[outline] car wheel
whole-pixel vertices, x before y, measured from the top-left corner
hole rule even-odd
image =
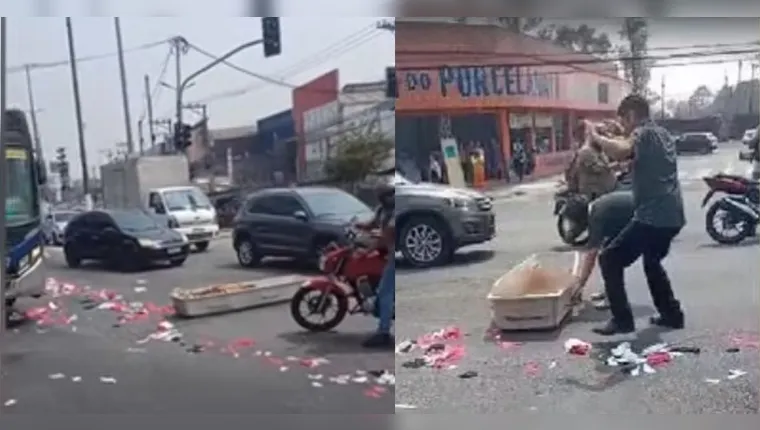
[[[451,261],[455,248],[447,227],[440,221],[433,217],[422,216],[412,218],[403,224],[400,236],[400,248],[405,260],[415,267],[425,268],[445,264]]]
[[[64,254],[67,265],[71,268],[77,268],[81,266],[82,259],[71,246],[64,246]]]
[[[260,255],[254,242],[249,238],[246,237],[239,239],[235,245],[236,254],[239,264],[244,267],[256,267],[260,262],[262,257]]]
[[[210,242],[206,241],[202,242],[199,242],[195,244],[195,249],[199,252],[203,252],[207,250],[209,248]]]

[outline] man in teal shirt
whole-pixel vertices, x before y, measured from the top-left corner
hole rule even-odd
[[[598,334],[609,335],[632,332],[636,328],[624,284],[624,270],[641,256],[648,286],[655,306],[659,314],[649,320],[656,326],[679,329],[684,327],[684,316],[679,301],[675,298],[669,278],[661,262],[668,254],[673,240],[679,233],[686,223],[681,188],[679,182],[675,142],[668,132],[653,121],[650,116],[649,102],[637,93],[626,97],[620,104],[617,112],[628,138],[618,139],[602,137],[591,125],[592,138],[599,142],[605,153],[615,160],[633,159],[631,166],[634,209],[633,217],[617,237],[602,249],[599,260],[612,318],[608,323],[593,330]]]

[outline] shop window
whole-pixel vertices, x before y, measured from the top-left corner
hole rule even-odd
[[[551,115],[543,114],[536,114],[534,118],[535,148],[537,154],[544,154],[554,152],[553,143],[553,119]]]
[[[568,114],[556,114],[552,117],[554,136],[557,151],[566,151],[571,149],[571,141],[570,136],[566,134],[568,123]]]
[[[609,102],[609,84],[607,83],[602,83],[604,82],[598,84],[598,103],[603,104],[608,104]]]
[[[511,113],[509,116],[509,121],[510,131],[509,135],[510,139],[510,154],[509,167],[512,171],[516,171],[518,167],[515,158],[521,147],[525,150],[525,155],[529,157],[534,153],[533,148],[533,118],[531,114]]]

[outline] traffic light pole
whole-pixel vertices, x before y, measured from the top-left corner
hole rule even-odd
[[[194,79],[216,66],[223,63],[231,57],[242,51],[263,43],[263,39],[250,41],[239,46],[228,52],[185,78],[176,88],[177,94],[176,127],[180,127],[183,122],[183,94],[184,90]]]

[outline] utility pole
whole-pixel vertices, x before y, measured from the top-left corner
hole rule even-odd
[[[27,64],[24,66],[26,78],[28,102],[29,106],[29,112],[35,146],[35,151],[38,159],[44,166],[44,161],[42,147],[40,138],[33,93],[31,74],[31,66]]]
[[[128,90],[125,65],[124,54],[120,22],[120,18],[114,16],[114,25],[116,36],[118,59],[120,71],[120,78],[122,94],[125,126],[127,152],[131,155],[134,151],[134,145],[131,125],[131,121],[129,107]]]
[[[182,77],[181,57],[186,49],[186,42],[182,37],[177,37],[173,39],[175,54],[175,91],[176,127],[180,127],[182,123]],[[176,133],[170,130],[170,131],[176,140]],[[176,145],[174,145],[175,149]]]
[[[138,127],[138,138],[139,150],[139,154],[142,155],[144,154],[144,134],[143,129],[144,121],[143,119],[139,119],[137,123]]]
[[[152,103],[152,97],[150,85],[150,80],[149,75],[146,74],[144,77],[145,93],[147,109],[148,130],[149,134],[150,148],[154,147],[156,138],[154,130],[153,108]],[[141,155],[143,151],[141,147]]]
[[[89,169],[88,167],[84,133],[84,125],[82,117],[81,105],[77,67],[72,23],[70,17],[66,17],[66,22],[69,53],[69,59],[72,78],[72,88],[73,92],[77,125],[80,158],[85,198],[89,201]]]
[[[6,118],[7,98],[6,83],[7,71],[6,52],[7,44],[6,17],[0,17],[0,186],[0,221],[0,297],[5,297],[7,269],[5,262],[7,258],[6,217],[6,200],[8,189],[5,185],[7,181],[6,136]],[[3,348],[5,344],[3,339],[6,326],[6,308],[4,302],[0,306],[0,348]],[[5,398],[4,392],[0,391],[0,398]],[[0,415],[4,415],[2,406],[0,408]],[[0,362],[0,370],[4,368]],[[0,386],[4,379],[0,378]],[[2,351],[0,351],[0,357],[2,357]]]
[[[662,76],[661,85],[661,95],[660,93],[661,101],[661,118],[665,120],[666,114],[666,105],[665,94],[666,84],[665,75]]]

